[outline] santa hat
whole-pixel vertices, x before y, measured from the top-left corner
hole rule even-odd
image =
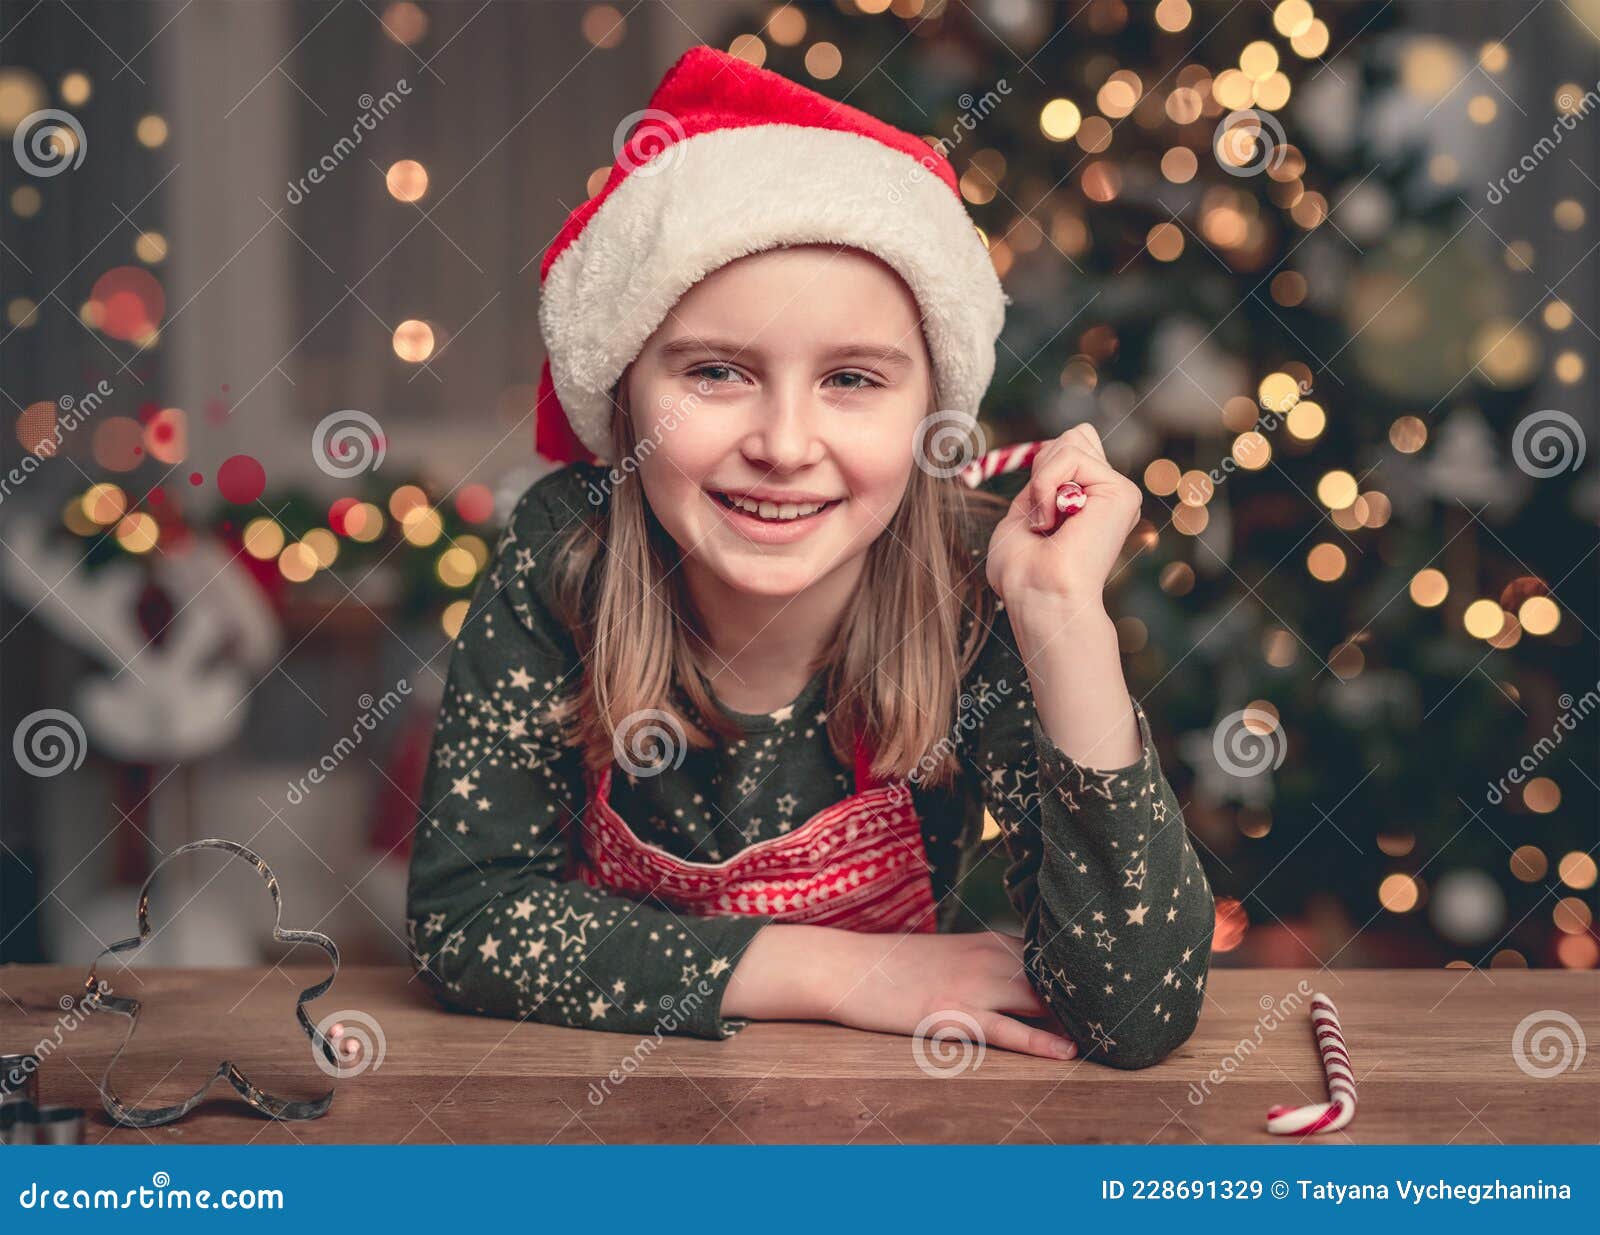
[[[725,52],[698,45],[667,71],[644,111],[625,118],[618,130],[618,155],[603,188],[573,212],[542,258],[540,324],[547,352],[538,395],[536,448],[550,460],[609,459],[613,386],[683,294],[708,274],[740,256],[789,244],[836,243],[867,251],[885,261],[906,281],[921,311],[941,411],[975,415],[994,368],[994,348],[1008,303],[985,247],[961,201],[956,173],[945,156],[920,138]]]

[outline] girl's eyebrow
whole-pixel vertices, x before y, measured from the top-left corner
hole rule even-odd
[[[712,353],[734,357],[745,357],[757,362],[764,358],[761,348],[728,340],[690,336],[672,340],[661,347],[661,357],[668,361],[691,356]],[[827,350],[822,357],[826,362],[851,358],[873,360],[892,365],[910,365],[911,357],[902,349],[891,345],[867,343],[848,343],[837,345]]]

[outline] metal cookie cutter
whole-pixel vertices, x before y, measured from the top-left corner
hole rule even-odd
[[[104,957],[139,950],[151,935],[148,914],[150,887],[164,866],[183,854],[214,848],[249,862],[265,880],[274,905],[273,939],[278,942],[315,944],[327,953],[332,966],[328,978],[300,992],[296,1005],[296,1018],[317,1051],[336,1069],[341,1063],[330,1043],[309,1018],[304,1006],[330,989],[339,970],[339,951],[332,938],[318,932],[283,929],[281,925],[282,908],[279,884],[273,872],[257,854],[239,843],[223,839],[205,839],[181,845],[166,855],[144,881],[138,903],[138,936],[113,943],[99,954],[85,978],[83,1001],[101,1009],[127,1016],[130,1022],[126,1036],[107,1065],[98,1087],[104,1107],[114,1122],[133,1127],[153,1127],[179,1120],[199,1104],[218,1079],[225,1079],[251,1107],[269,1117],[282,1120],[308,1120],[323,1116],[332,1104],[333,1089],[314,1099],[285,1099],[274,1096],[255,1085],[233,1062],[224,1059],[201,1087],[179,1104],[157,1107],[130,1107],[118,1099],[112,1083],[112,1071],[136,1031],[141,1005],[140,1000],[104,993],[96,971]]]
[[[36,1054],[0,1054],[0,1145],[51,1144],[75,1144],[83,1141],[84,1113],[82,1108],[38,1105],[38,1072],[41,1061]]]

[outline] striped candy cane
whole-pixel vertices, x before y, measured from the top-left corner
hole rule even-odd
[[[1030,466],[1041,449],[1049,443],[1042,441],[1032,441],[999,448],[987,452],[957,473],[957,478],[968,487],[977,488],[982,482],[999,474],[1011,472]],[[1074,482],[1067,482],[1058,489],[1056,502],[1058,511],[1069,517],[1083,508],[1088,499],[1082,487]]]
[[[1311,1019],[1325,1074],[1329,1102],[1295,1107],[1281,1105],[1270,1108],[1267,1118],[1267,1132],[1279,1135],[1303,1136],[1339,1130],[1352,1121],[1356,1106],[1356,1093],[1352,1068],[1335,1006],[1326,994],[1316,993],[1311,1002]]]

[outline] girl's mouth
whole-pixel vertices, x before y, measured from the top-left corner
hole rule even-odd
[[[832,509],[841,504],[843,498],[823,502],[789,503],[758,502],[744,498],[735,498],[724,492],[708,490],[708,495],[723,509],[727,523],[747,538],[766,543],[783,543],[808,534]]]

